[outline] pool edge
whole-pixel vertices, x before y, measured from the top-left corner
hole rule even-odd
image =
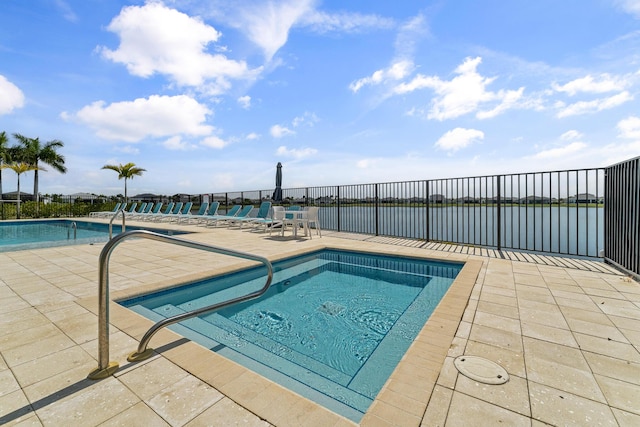
[[[362,419],[359,425],[394,425],[419,426],[441,370],[456,333],[482,265],[482,261],[469,259],[455,259],[465,264],[447,292]],[[152,346],[160,351],[162,356],[214,387],[231,399],[274,425],[355,425],[351,421],[217,354],[168,330],[162,330],[153,339]],[[152,322],[110,300],[111,325],[138,340],[154,322]],[[395,252],[387,254],[383,251],[370,251],[378,254],[405,256],[442,261],[452,261],[438,256],[419,256]],[[97,297],[90,297],[78,302],[92,312],[97,313]],[[273,405],[273,393],[278,393],[279,405]],[[126,364],[120,370],[136,367],[131,364]],[[342,249],[328,244],[325,249]],[[112,299],[122,299],[122,294]]]

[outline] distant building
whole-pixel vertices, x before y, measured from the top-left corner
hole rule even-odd
[[[568,198],[568,203],[599,203],[599,199],[594,195],[590,193],[580,193],[575,195]]]
[[[130,198],[132,200],[130,201],[141,202],[154,202],[161,201],[162,197],[163,196],[153,194],[151,193],[143,193],[134,196]]]
[[[441,204],[446,202],[446,198],[444,195],[440,194],[434,194],[429,196],[429,203],[441,203]]]
[[[35,200],[34,196],[32,194],[23,192],[21,190],[20,195],[20,199],[22,202]],[[17,200],[17,191],[15,191],[11,192],[3,193],[3,199],[8,200]]]

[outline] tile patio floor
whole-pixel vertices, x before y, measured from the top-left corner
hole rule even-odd
[[[311,240],[274,237],[246,231],[182,226],[196,232],[183,238],[263,255],[273,260],[318,248],[330,247],[466,261],[467,265],[360,423],[369,426],[488,426],[601,425],[640,426],[640,284],[601,263],[546,257],[522,259],[512,255],[504,259],[489,253],[413,244],[396,240],[325,232],[323,237]],[[346,426],[355,424],[165,329],[156,335],[150,343],[159,353],[145,362],[130,363],[125,360],[151,323],[112,303],[111,308],[110,359],[120,362],[120,370],[113,376],[101,381],[86,380],[87,374],[97,367],[97,294],[98,258],[102,245],[82,245],[56,248],[0,253],[0,425],[93,426],[234,426]],[[128,240],[113,251],[110,267],[111,298],[116,298],[241,267],[245,261],[144,240]],[[505,385],[484,385],[459,374],[452,361],[462,354],[482,356],[504,366],[511,378]]]

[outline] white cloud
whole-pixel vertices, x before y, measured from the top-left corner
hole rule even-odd
[[[587,144],[580,142],[573,142],[563,147],[559,147],[538,152],[532,157],[536,159],[543,159],[564,158],[568,157],[572,155],[576,154],[587,147]]]
[[[375,15],[370,15],[354,13],[327,13],[316,9],[317,0],[283,0],[251,1],[247,0],[242,2],[231,2],[223,7],[228,8],[227,16],[221,17],[230,25],[245,33],[248,38],[263,51],[266,61],[270,62],[276,53],[287,43],[291,29],[295,27],[308,29],[315,32],[323,34],[329,32],[345,32],[352,33],[370,29],[381,29],[390,28],[395,25],[393,20]]]
[[[365,77],[352,82],[349,86],[350,90],[355,93],[359,91],[363,87],[367,85],[376,85],[392,81],[400,80],[404,78],[412,72],[414,68],[414,64],[410,61],[406,60],[401,60],[394,63],[388,68],[375,71],[371,76]]]
[[[476,111],[481,103],[498,102],[497,106],[487,111],[480,111],[476,116],[481,119],[493,117],[515,106],[522,96],[524,88],[516,90],[492,92],[485,89],[496,79],[481,76],[476,70],[481,61],[480,57],[466,59],[454,72],[458,75],[449,81],[445,81],[436,76],[417,75],[410,82],[398,84],[394,90],[396,94],[403,94],[426,88],[433,89],[437,96],[432,102],[432,107],[427,115],[428,119],[435,119],[441,121],[458,117]]]
[[[260,135],[254,132],[250,133],[246,136],[247,141],[248,140],[256,140],[260,138]]]
[[[635,17],[640,19],[640,1],[636,0],[614,0],[614,3],[623,11],[632,15]]]
[[[251,97],[247,95],[246,95],[238,98],[237,101],[240,106],[245,109],[249,109],[251,106]]]
[[[313,155],[317,154],[318,150],[311,148],[289,149],[285,146],[279,146],[276,152],[276,155],[281,156],[287,157],[291,157],[297,159],[301,159],[307,157],[313,156]]]
[[[319,33],[336,32],[357,32],[369,29],[385,29],[392,28],[395,24],[393,20],[376,15],[368,15],[356,13],[336,13],[332,14],[315,10],[313,10],[303,15],[299,25],[306,26]]]
[[[200,135],[208,135],[213,131],[213,127],[205,124],[207,116],[211,113],[209,109],[192,98],[185,95],[173,96],[164,96],[152,95],[148,99],[142,98],[131,101],[118,102],[107,105],[102,101],[97,101],[83,108],[74,114],[61,113],[63,119],[76,119],[95,130],[98,136],[107,139],[131,142],[137,142],[147,137],[157,137],[172,136],[177,134]]]
[[[201,141],[201,145],[209,147],[218,149],[222,149],[223,148],[229,144],[229,142],[224,140],[217,136],[213,135],[206,138]]]
[[[314,4],[314,0],[290,0],[288,1],[268,1],[260,3],[253,2],[239,11],[239,21],[234,24],[241,30],[246,32],[248,38],[263,50],[267,62],[271,60],[277,51],[287,43],[290,28],[300,20],[303,15],[312,11]]]
[[[559,118],[598,112],[616,107],[632,100],[634,98],[627,90],[607,98],[602,98],[590,101],[581,101],[567,105],[561,102],[557,103],[556,106],[559,110],[556,116]]]
[[[631,116],[618,122],[617,127],[619,131],[619,136],[622,138],[632,139],[636,139],[640,140],[640,117],[635,116]]]
[[[307,112],[306,112],[301,116],[296,117],[292,122],[292,127],[297,127],[302,125],[306,125],[310,127],[313,127],[319,120],[315,113]]]
[[[578,139],[583,137],[583,134],[575,130],[570,130],[560,135],[560,139],[564,141],[568,141]]]
[[[563,85],[555,83],[552,84],[552,88],[556,91],[566,93],[570,96],[573,96],[580,92],[589,93],[603,93],[616,91],[620,91],[626,87],[626,83],[607,74],[601,74],[598,79],[595,79],[590,75],[569,82]]]
[[[163,146],[169,150],[182,151],[191,150],[196,148],[196,146],[183,140],[180,136],[177,135],[170,138],[163,142]]]
[[[65,19],[71,22],[76,22],[77,20],[77,16],[73,11],[66,1],[62,0],[54,0],[54,4],[59,10],[62,14]]]
[[[279,125],[273,125],[270,129],[270,134],[275,138],[279,138],[290,135],[294,135],[295,131],[289,129],[283,126]]]
[[[129,145],[126,146],[118,147],[117,146],[116,151],[127,154],[137,155],[141,152],[140,151],[138,148],[131,146],[127,146]]]
[[[524,88],[522,87],[517,90],[501,91],[499,93],[499,97],[501,98],[501,102],[491,110],[480,111],[475,115],[479,119],[486,119],[495,117],[508,110],[518,106],[519,103],[523,96]]]
[[[375,168],[379,166],[384,160],[385,159],[375,158],[369,158],[365,159],[361,159],[356,162],[356,167],[360,169],[366,169]]]
[[[411,18],[406,22],[400,26],[394,45],[396,52],[396,57],[408,59],[413,57],[417,41],[429,33],[424,16],[421,14]]]
[[[114,18],[107,28],[120,36],[120,44],[116,50],[111,50],[105,47],[98,48],[104,57],[117,63],[125,64],[131,74],[142,77],[149,77],[158,72],[168,76],[179,85],[190,86],[204,86],[200,88],[213,96],[222,93],[231,87],[229,79],[253,79],[261,70],[248,70],[246,62],[231,60],[220,54],[213,55],[206,53],[207,44],[218,41],[220,33],[200,20],[165,6],[158,2],[150,2],[143,6],[128,6],[123,8],[118,16]]]
[[[454,152],[466,147],[479,140],[484,140],[484,134],[482,131],[474,129],[456,128],[449,131],[442,136],[435,144],[435,146],[445,151]]]
[[[24,103],[24,94],[19,88],[8,80],[2,75],[0,75],[0,115],[11,113],[14,109],[23,107]]]

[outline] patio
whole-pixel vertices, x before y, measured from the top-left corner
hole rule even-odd
[[[605,425],[640,426],[640,284],[600,262],[506,253],[451,246],[424,245],[411,240],[379,238],[323,231],[323,237],[311,240],[275,237],[246,231],[170,225],[195,231],[187,239],[262,255],[273,260],[324,247],[330,247],[462,261],[468,265],[426,325],[360,424],[370,426],[436,426],[481,425]],[[81,245],[0,254],[0,425],[64,425],[87,426],[143,425],[346,426],[355,424],[165,329],[156,335],[150,343],[159,353],[144,362],[126,363],[126,356],[152,323],[112,303],[111,308],[111,360],[120,362],[120,370],[110,378],[94,382],[85,378],[97,365],[97,300],[98,256],[103,245]],[[245,266],[245,261],[144,240],[132,240],[117,247],[111,259],[111,299],[119,298]],[[459,374],[452,361],[462,354],[482,356],[503,366],[511,377],[504,385],[484,385]]]

